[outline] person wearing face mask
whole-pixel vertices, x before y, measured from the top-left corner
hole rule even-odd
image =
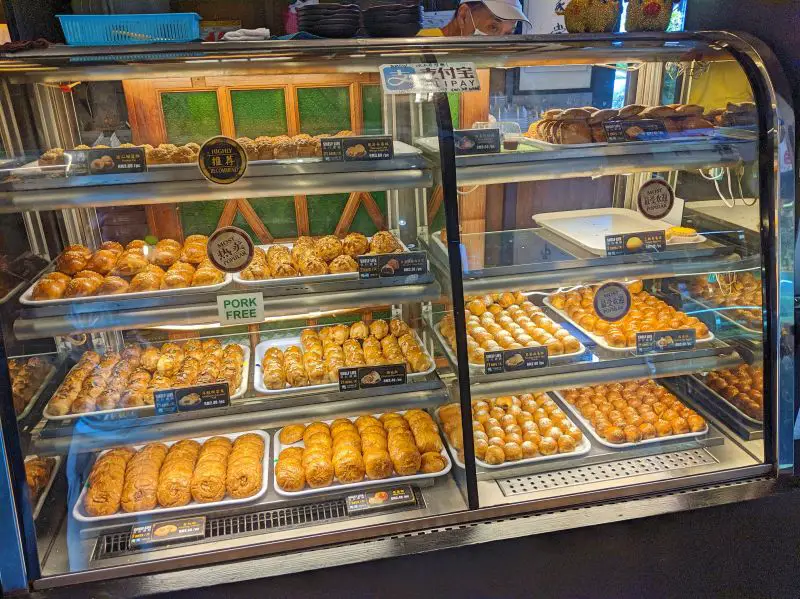
[[[456,10],[452,19],[448,24],[441,28],[422,29],[417,36],[435,37],[446,36],[469,36],[473,35],[496,36],[509,35],[514,33],[518,22],[530,23],[523,11],[519,0],[460,0],[460,4]]]

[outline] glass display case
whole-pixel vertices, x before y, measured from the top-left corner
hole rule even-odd
[[[2,418],[10,502],[1,506],[21,545],[3,564],[4,588],[43,588],[185,568],[202,568],[246,557],[295,554],[333,543],[345,557],[354,542],[528,512],[672,492],[730,481],[779,480],[793,471],[794,122],[770,54],[756,41],[722,33],[515,37],[511,39],[362,40],[131,46],[111,49],[53,48],[7,55],[0,64],[3,156],[0,195],[3,345]],[[461,75],[468,91],[432,92],[429,84],[450,85]],[[395,77],[418,73],[417,83],[397,94]]]

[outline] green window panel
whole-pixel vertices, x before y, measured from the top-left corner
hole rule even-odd
[[[382,109],[382,96],[380,86],[376,85],[363,85],[361,89],[362,93],[362,105],[363,133],[369,135],[376,135],[384,133]]]
[[[224,199],[219,201],[193,202],[179,204],[180,218],[183,230],[184,237],[193,234],[198,234],[209,235],[215,231],[226,202]]]
[[[234,90],[230,92],[235,129],[237,137],[247,136],[254,139],[259,136],[274,136],[288,134],[285,95],[283,89],[266,89],[264,90]]]
[[[333,134],[339,131],[352,129],[350,114],[350,96],[348,87],[326,87],[324,88],[298,88],[297,92],[300,132],[311,135],[316,135],[324,133]]]
[[[289,238],[297,236],[297,229],[293,197],[278,197],[276,198],[260,198],[250,199],[250,204],[275,238]],[[199,202],[185,203],[179,206],[184,236],[195,234],[201,234],[210,235],[216,229],[224,208],[226,201]],[[241,228],[249,234],[255,243],[260,243],[260,241],[240,212],[237,212],[233,225]]]
[[[345,208],[349,194],[334,194],[336,195],[308,196],[307,200],[311,235],[315,236],[333,234]],[[350,230],[360,232],[368,236],[374,235],[377,229],[362,203],[358,209]],[[372,192],[372,195],[381,211],[385,216],[386,212],[386,192]]]
[[[165,92],[161,94],[162,107],[167,135],[167,142],[180,145],[190,142],[202,143],[213,136],[221,134],[221,127],[216,92],[210,91],[198,92]]]
[[[444,205],[443,201],[438,210],[429,224],[429,231],[431,234],[435,234],[439,231],[445,228],[445,222]]]

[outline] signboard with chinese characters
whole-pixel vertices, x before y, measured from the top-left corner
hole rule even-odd
[[[456,155],[468,155],[498,153],[500,152],[500,130],[496,128],[490,128],[486,129],[466,129],[454,130],[454,142]]]
[[[218,136],[210,139],[203,144],[198,154],[198,164],[201,172],[205,178],[214,183],[221,184],[230,184],[235,182],[243,176],[246,170],[248,161],[245,151],[239,143],[232,139],[222,136]]]
[[[421,275],[428,272],[428,264],[426,252],[406,252],[397,254],[362,255],[357,257],[360,279],[365,279],[395,277],[403,277],[413,275]]]
[[[404,505],[412,505],[416,503],[416,499],[413,490],[410,485],[396,485],[394,486],[388,486],[348,495],[346,499],[346,503],[348,515],[369,513],[375,511],[397,507]]]
[[[498,374],[504,372],[512,372],[522,370],[527,370],[547,367],[549,362],[548,349],[543,346],[536,346],[534,347],[523,347],[525,348],[485,352],[484,357],[485,362],[484,367],[485,374]]]
[[[693,329],[680,329],[676,330],[641,332],[636,334],[636,354],[644,354],[693,349],[696,344],[696,331]]]
[[[675,196],[671,186],[663,179],[657,178],[646,181],[640,188],[637,195],[637,205],[640,213],[650,220],[661,220],[669,214],[675,203]]]
[[[207,246],[207,254],[210,261],[219,269],[225,272],[238,272],[247,267],[254,258],[254,245],[249,235],[238,227],[229,226],[217,229],[209,238]]]
[[[407,380],[407,369],[405,364],[391,364],[387,365],[378,365],[362,367],[339,368],[339,391],[352,391],[377,387],[404,385]]]
[[[666,239],[664,230],[649,231],[634,233],[609,235],[605,236],[606,252],[607,256],[617,256],[631,254],[652,253],[663,252],[666,248]]]
[[[609,143],[639,142],[644,141],[662,140],[668,138],[668,133],[665,125],[663,121],[652,119],[641,119],[639,120],[605,121],[603,124],[607,137]]]
[[[391,136],[378,135],[372,136],[330,137],[321,139],[321,145],[323,161],[331,162],[371,161],[378,160],[389,160],[393,158],[393,142]]]
[[[608,322],[615,322],[621,320],[629,311],[631,307],[631,297],[630,293],[625,285],[615,282],[611,282],[603,285],[597,289],[594,297],[593,304],[595,311],[600,318]]]
[[[133,525],[130,530],[129,547],[135,549],[142,547],[150,547],[160,545],[166,545],[171,543],[193,541],[203,539],[205,535],[206,516],[195,516],[164,521]]]
[[[156,413],[160,415],[186,411],[190,411],[222,407],[230,405],[229,383],[224,382],[160,390],[154,390],[154,402]]]
[[[479,91],[480,85],[477,72],[473,63],[420,63],[416,64],[397,64],[381,65],[380,70],[381,81],[385,94],[407,94],[449,92],[460,92]]]
[[[69,175],[114,175],[145,172],[147,168],[144,148],[138,147],[125,148],[120,147],[116,148],[104,148],[85,150],[72,150],[66,153],[71,157]]]

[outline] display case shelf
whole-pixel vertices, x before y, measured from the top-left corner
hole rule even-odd
[[[510,151],[497,154],[481,154],[456,157],[457,179],[460,185],[484,185],[560,178],[594,177],[641,172],[684,170],[715,167],[729,167],[754,160],[757,155],[757,141],[726,137],[715,137],[692,140],[623,143],[619,144],[583,144],[579,147],[562,146],[556,149],[543,149],[530,146],[530,151]],[[432,161],[439,162],[438,142],[437,138],[419,138],[414,142]]]

